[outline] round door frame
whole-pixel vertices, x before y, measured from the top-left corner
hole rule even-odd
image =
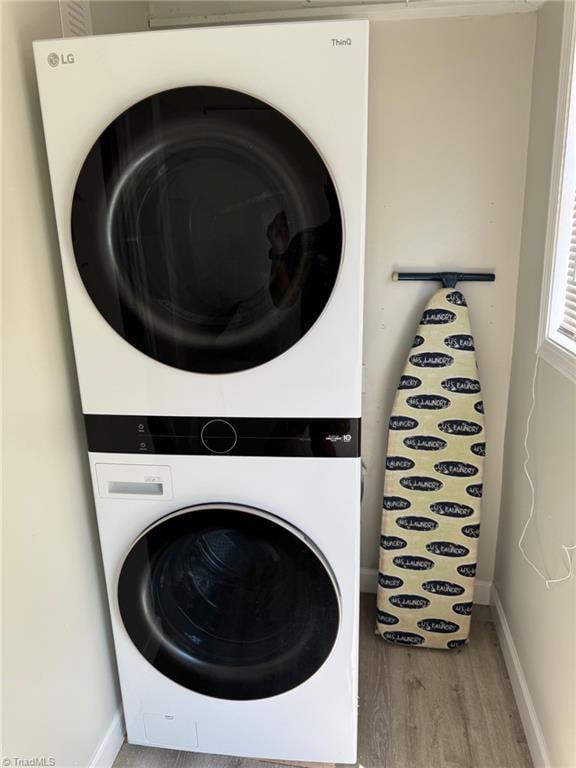
[[[257,507],[229,502],[210,502],[206,503],[190,505],[166,514],[146,527],[131,543],[125,551],[117,568],[114,583],[114,600],[122,630],[126,637],[142,659],[164,678],[177,685],[182,685],[164,673],[159,669],[142,653],[133,640],[124,622],[119,597],[119,587],[121,575],[125,564],[134,547],[153,530],[172,519],[198,511],[207,512],[211,510],[224,510],[228,512],[238,512],[251,515],[256,518],[261,518],[281,527],[301,541],[319,561],[328,576],[333,588],[338,610],[337,627],[333,644],[329,652],[321,664],[311,676],[298,684],[296,688],[310,680],[328,661],[334,652],[335,647],[342,628],[342,595],[334,572],[327,558],[311,538],[294,525],[279,516]],[[269,698],[291,692],[295,688],[290,688],[285,691],[260,698]],[[187,690],[198,695],[209,695],[192,689]],[[212,695],[211,698],[221,698],[225,700],[236,700]]]
[[[284,110],[270,101],[266,101],[249,91],[200,83],[177,86],[156,91],[130,103],[101,129],[78,168],[74,187],[76,191],[87,162],[103,137],[120,118],[150,99],[190,88],[202,88],[228,91],[255,101],[261,102],[278,114],[304,138],[323,167],[337,205],[339,241],[338,262],[328,297],[315,315],[312,321],[298,337],[286,346],[282,345],[281,351],[267,358],[257,359],[241,366],[233,365],[223,365],[213,370],[204,362],[199,368],[176,360],[178,345],[168,335],[159,333],[156,339],[156,345],[160,344],[166,354],[153,354],[125,334],[102,308],[94,296],[95,291],[92,281],[86,282],[84,273],[80,266],[79,254],[76,249],[73,227],[75,216],[75,204],[71,201],[69,216],[73,260],[83,287],[92,305],[117,335],[133,349],[163,365],[179,370],[204,375],[215,376],[242,373],[272,362],[298,345],[318,324],[333,299],[341,280],[343,263],[346,253],[346,213],[341,193],[332,166],[311,135]],[[129,292],[121,291],[117,294],[123,297],[121,303],[130,315],[131,321],[145,331],[148,327],[132,301],[128,300]],[[186,359],[198,351],[180,344]],[[110,241],[110,217],[107,213],[105,240]],[[114,191],[110,208],[114,205],[119,193],[119,187],[124,185],[124,181]],[[244,354],[244,346],[239,346],[237,351],[232,348],[234,354]],[[223,351],[223,358],[228,359],[231,351]],[[116,264],[106,268],[116,273]],[[261,343],[270,341],[265,335]],[[220,352],[214,359],[222,358]],[[119,179],[127,173],[122,172]],[[111,284],[105,290],[111,289]]]

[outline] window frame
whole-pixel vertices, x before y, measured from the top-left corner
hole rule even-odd
[[[554,141],[543,277],[539,319],[537,352],[544,360],[576,383],[576,342],[558,330],[563,315],[573,206],[576,179],[576,3],[565,3]],[[569,136],[575,136],[574,140],[569,141]]]

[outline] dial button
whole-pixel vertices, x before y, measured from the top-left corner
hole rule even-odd
[[[228,453],[235,447],[238,438],[237,433],[233,426],[227,421],[220,419],[213,419],[206,423],[201,430],[201,441],[205,448],[212,453],[219,454],[224,454]]]

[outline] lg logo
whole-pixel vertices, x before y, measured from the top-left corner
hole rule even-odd
[[[48,64],[52,67],[57,67],[61,64],[63,65],[70,64],[74,64],[74,55],[70,53],[68,54],[64,54],[50,53],[47,58]]]

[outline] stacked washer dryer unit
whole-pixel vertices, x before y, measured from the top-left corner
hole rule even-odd
[[[363,20],[195,29],[43,41],[34,46],[57,222],[128,737],[130,743],[215,753],[283,759],[354,762],[356,758],[358,603],[359,598],[361,338],[366,136],[367,25]]]

